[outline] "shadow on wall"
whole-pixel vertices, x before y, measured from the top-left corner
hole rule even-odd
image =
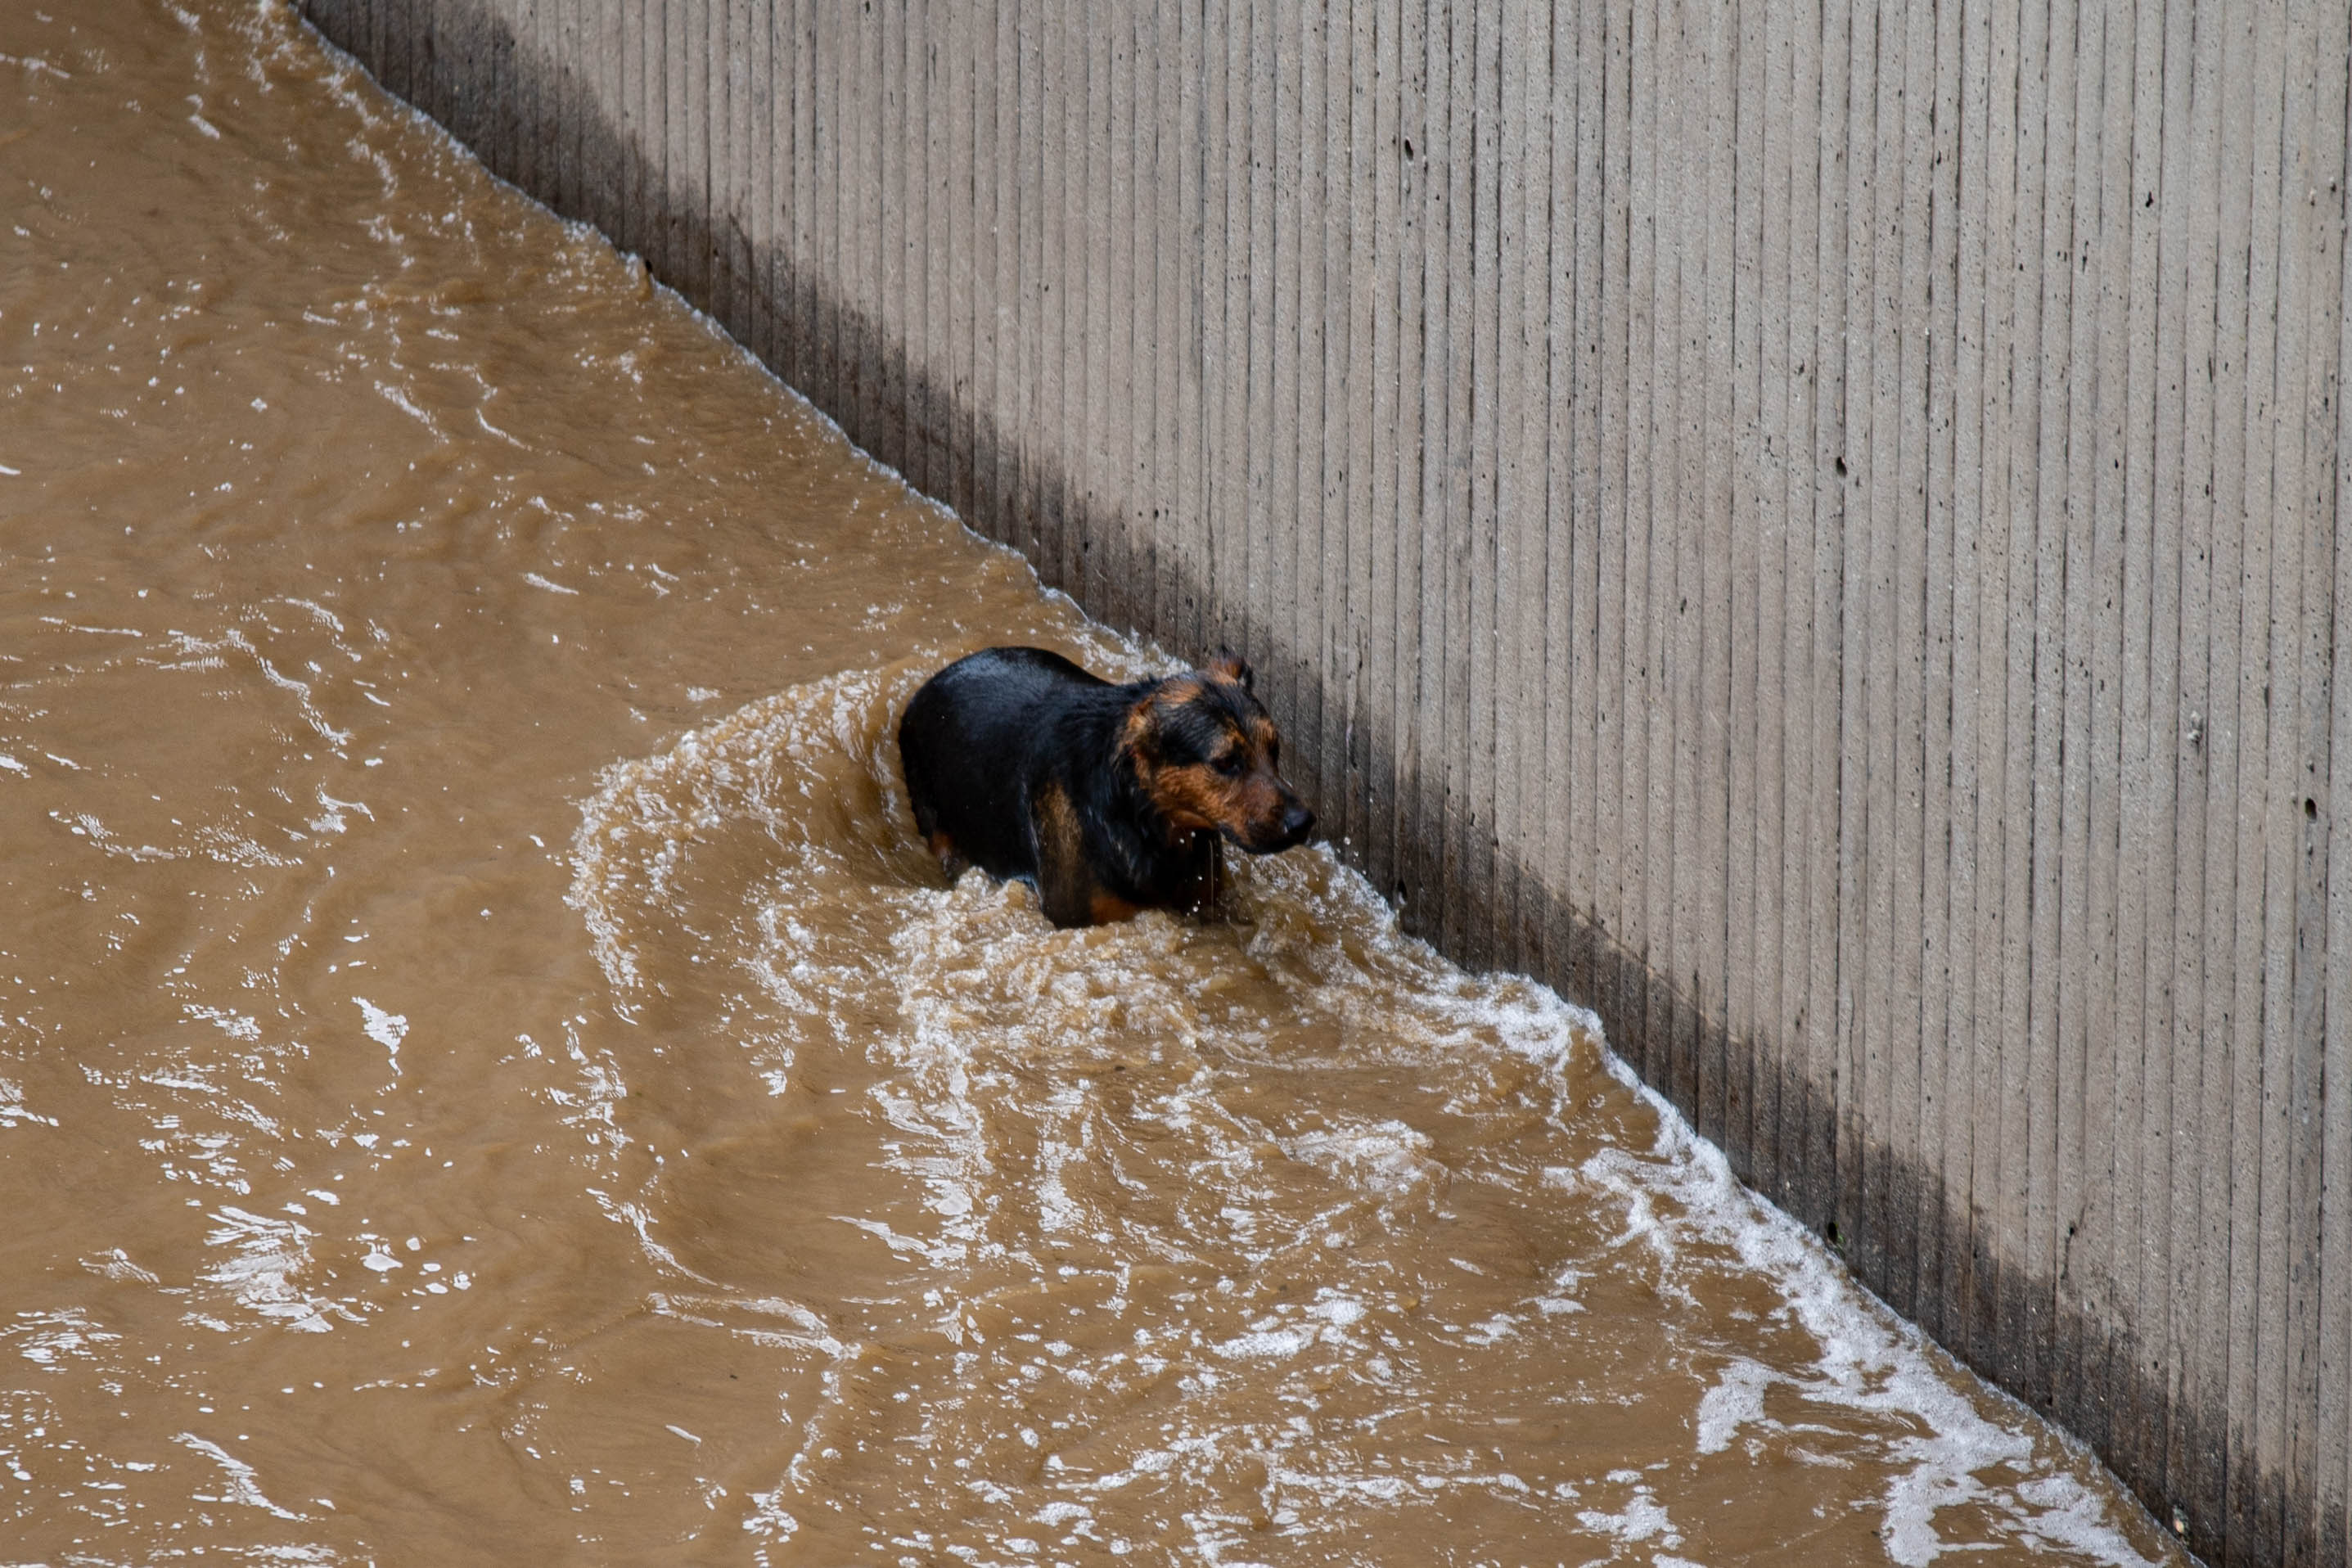
[[[1738,1176],[1829,1239],[1864,1283],[1990,1379],[2045,1413],[2062,1413],[2160,1520],[2181,1529],[2193,1551],[2220,1561],[2344,1561],[2346,1542],[2317,1540],[2318,1498],[2285,1496],[2284,1479],[2226,1459],[2252,1453],[2251,1439],[2203,1416],[2159,1369],[2183,1358],[2150,1356],[2127,1320],[2095,1321],[2074,1283],[2005,1266],[1990,1252],[1991,1216],[1956,1209],[1927,1167],[1880,1142],[1864,1142],[1858,1109],[1767,1041],[1730,1036],[1699,980],[1663,975],[1543,882],[1539,869],[1489,844],[1469,853],[1475,826],[1450,821],[1444,844],[1381,843],[1377,808],[1370,843],[1348,843],[1347,857],[1399,902],[1406,929],[1435,938],[1446,899],[1489,901],[1458,868],[1489,866],[1516,903],[1497,939],[1442,942],[1458,961],[1524,968],[1598,1012],[1615,1048],[1727,1153]],[[1014,439],[981,406],[916,363],[904,342],[774,246],[759,246],[699,182],[679,184],[597,108],[595,85],[522,48],[506,25],[474,0],[413,0],[395,25],[370,0],[300,0],[302,15],[358,58],[386,88],[438,121],[496,173],[563,215],[595,226],[704,310],[842,426],[851,439],[992,538],[1024,552],[1053,586],[1079,588],[1069,543],[1123,538],[1129,519],[1100,515],[1055,455]],[[1395,824],[1437,820],[1421,803],[1433,788],[1390,738],[1356,726],[1342,758],[1295,759],[1310,795],[1395,804]],[[1244,650],[1304,712],[1325,711],[1326,677],[1314,659],[1276,636],[1273,644]],[[1213,620],[1219,589],[1146,539],[1132,545],[1190,626]],[[1144,631],[1196,658],[1208,651],[1143,607]],[[1132,605],[1088,602],[1088,610],[1116,621]]]

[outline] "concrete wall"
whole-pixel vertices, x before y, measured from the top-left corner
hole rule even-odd
[[[883,458],[1111,620],[1197,654],[1225,642],[1249,652],[1326,823],[1416,926],[1467,962],[1527,967],[1600,1007],[1619,1047],[1769,1194],[1834,1237],[1864,1280],[1989,1374],[2083,1434],[2214,1563],[2346,1562],[2352,1521],[2352,636],[2343,508],[2347,6],[2336,4],[1570,0],[1327,9],[1204,0],[307,0],[317,25],[519,184],[634,248]]]

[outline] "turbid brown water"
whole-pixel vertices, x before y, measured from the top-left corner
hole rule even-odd
[[[65,1563],[1597,1563],[2171,1560],[2172,1547],[2093,1462],[1902,1328],[1623,1075],[1584,1014],[1525,982],[1465,977],[1411,941],[1328,852],[1305,849],[1248,868],[1233,921],[1051,931],[1025,889],[941,884],[912,839],[887,740],[897,704],[948,655],[1007,640],[1055,645],[1108,674],[1155,667],[898,483],[599,239],[529,205],[334,58],[279,5],[0,5],[0,1561]]]

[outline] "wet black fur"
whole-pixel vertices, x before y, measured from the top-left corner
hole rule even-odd
[[[1216,833],[1177,830],[1150,797],[1128,744],[1129,714],[1162,682],[1106,683],[1058,654],[1031,647],[981,651],[954,662],[931,678],[911,699],[898,731],[902,763],[917,826],[954,877],[969,863],[1001,879],[1026,879],[1038,889],[1045,912],[1058,926],[1092,924],[1094,889],[1129,905],[1207,911],[1216,889]],[[1245,666],[1238,681],[1195,677],[1200,693],[1186,702],[1155,708],[1147,740],[1157,763],[1179,765],[1203,763],[1229,729],[1265,713],[1247,689]],[[1056,795],[1075,815],[1080,865],[1064,865],[1052,844]],[[1294,810],[1284,842],[1241,846],[1261,851],[1304,839],[1313,817],[1289,795]]]

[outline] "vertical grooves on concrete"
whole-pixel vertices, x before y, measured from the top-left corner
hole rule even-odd
[[[2352,1082],[2352,832],[2339,840],[2328,833],[2326,963],[2323,1044],[2318,1066],[2324,1092],[2313,1116],[2322,1198],[2313,1296],[2318,1309],[2315,1459],[2316,1502],[2310,1528],[2316,1539],[2312,1562],[2352,1560],[2352,1097],[2342,1087]],[[2336,419],[2325,465],[2314,464],[2312,490],[2315,509],[2325,504],[2333,534],[2352,513],[2352,414],[2345,409],[2345,386],[2352,378],[2352,250],[2338,214],[2320,201],[2309,219],[2336,244],[2337,343],[2332,372],[2324,367],[2325,344],[2315,344],[2315,378],[2334,405]],[[2352,48],[2317,55],[2314,68],[2330,73],[2332,58],[2345,60],[2344,71],[2323,77],[2319,100],[2337,112],[2315,116],[2309,131],[2317,157],[2332,153],[2338,186],[2352,179],[2352,97],[2344,77],[2352,71]],[[2332,575],[2330,734],[2346,733],[2352,721],[2352,670],[2343,630],[2352,625],[2352,553],[2337,544]],[[2326,823],[2352,822],[2352,765],[2330,769]],[[2342,138],[2329,142],[2336,122],[2345,126]]]
[[[2352,13],[2277,1],[1832,1],[1501,0],[1317,10],[1274,0],[1153,0],[1093,12],[1053,1],[308,0],[306,15],[509,177],[643,257],[877,452],[1100,613],[1195,658],[1226,644],[1253,659],[1329,833],[1419,930],[1472,963],[1528,966],[1600,1009],[1618,1047],[1765,1191],[1832,1236],[1864,1280],[1983,1370],[2075,1427],[2214,1562],[2345,1563],[2352,1538],[2352,769],[2334,765],[2352,715],[2352,553],[2338,548],[2351,328],[2344,228]]]

